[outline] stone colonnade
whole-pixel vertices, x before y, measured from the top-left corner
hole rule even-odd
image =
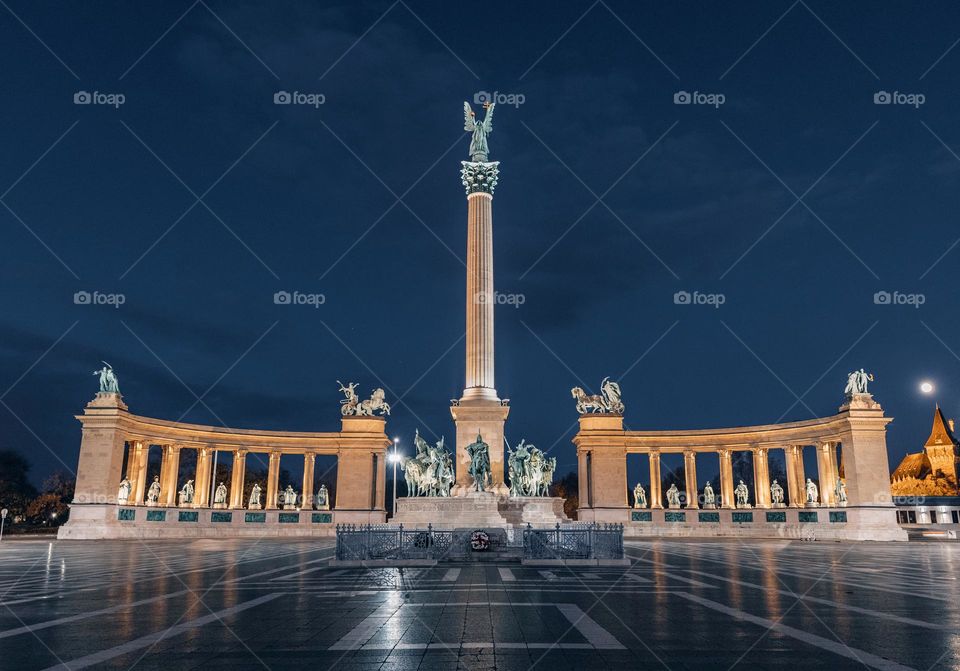
[[[734,452],[751,451],[755,486],[750,498],[751,508],[772,508],[769,463],[771,450],[783,450],[788,481],[780,483],[787,494],[786,507],[805,507],[806,493],[803,454],[806,446],[816,449],[820,507],[837,507],[836,484],[841,473],[840,450],[847,501],[843,508],[852,537],[866,537],[875,531],[880,537],[898,535],[889,529],[895,524],[889,486],[889,467],[886,449],[885,426],[892,419],[884,416],[882,407],[866,394],[850,398],[834,416],[798,422],[735,428],[679,431],[624,431],[622,416],[589,413],[580,417],[580,430],[573,440],[578,452],[580,495],[580,521],[630,522],[632,501],[628,499],[627,454],[647,453],[650,467],[649,508],[655,510],[665,508],[660,469],[661,454],[683,454],[687,509],[699,508],[696,468],[696,455],[710,454],[719,461],[720,483],[714,483],[717,508],[735,508],[733,462]]]
[[[179,489],[178,475],[182,450],[196,450],[197,462],[194,480],[194,500],[190,507],[212,507],[214,452],[232,452],[233,462],[226,508],[243,509],[248,503],[243,500],[247,457],[252,453],[267,455],[268,473],[261,500],[266,510],[280,508],[279,472],[281,455],[302,455],[304,462],[302,507],[312,507],[315,460],[318,455],[335,455],[337,459],[336,502],[332,506],[339,522],[383,522],[385,518],[385,467],[387,448],[390,444],[382,417],[342,417],[341,432],[318,433],[242,430],[165,421],[130,414],[119,394],[100,392],[77,418],[83,426],[74,508],[117,503],[119,485],[124,476],[131,482],[131,494],[125,505],[144,505],[151,482],[147,482],[150,446],[159,445],[163,451],[159,478],[160,494],[156,506],[177,506]],[[127,454],[127,473],[121,473],[125,450]]]

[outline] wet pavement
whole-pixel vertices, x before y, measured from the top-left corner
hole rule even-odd
[[[659,541],[627,543],[631,568],[539,568],[510,564],[442,564],[430,569],[350,569],[326,566],[333,551],[332,541],[302,540],[217,540],[68,542],[4,539],[0,548],[0,669],[245,669],[432,670],[545,669],[552,671],[595,669],[820,669],[859,668],[928,670],[960,668],[960,602],[957,583],[960,545],[931,543],[855,544],[795,542]]]

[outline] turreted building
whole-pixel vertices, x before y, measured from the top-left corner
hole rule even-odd
[[[957,496],[960,492],[958,485],[957,466],[960,455],[960,443],[954,435],[954,422],[945,418],[938,405],[935,410],[931,433],[925,444],[922,452],[907,454],[891,475],[891,490],[894,496]]]

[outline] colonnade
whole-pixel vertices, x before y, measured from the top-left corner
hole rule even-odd
[[[157,505],[164,506],[177,506],[179,502],[179,493],[182,483],[179,479],[180,455],[184,449],[194,449],[197,454],[195,474],[193,480],[195,490],[193,500],[187,507],[200,508],[213,507],[214,474],[213,470],[214,456],[223,453],[232,454],[232,465],[226,507],[237,509],[245,508],[247,502],[243,500],[246,475],[246,460],[251,450],[240,448],[225,448],[214,446],[195,446],[163,443],[156,439],[150,440],[130,439],[127,443],[127,466],[125,477],[131,484],[131,493],[126,503],[130,505],[146,505],[147,490],[151,484],[147,482],[149,457],[151,446],[159,445],[162,455],[159,478],[160,494]],[[253,451],[268,456],[268,466],[264,500],[265,509],[278,509],[280,500],[279,477],[281,452]],[[301,495],[302,507],[311,508],[315,497],[314,486],[314,475],[317,452],[305,452]]]
[[[769,459],[771,450],[781,449],[783,453],[787,475],[786,482],[780,483],[788,495],[787,504],[792,507],[804,507],[806,499],[806,478],[803,461],[804,445],[799,444],[779,447],[758,447],[743,449],[722,448],[711,450],[707,448],[682,450],[684,462],[686,508],[695,509],[699,507],[699,494],[696,458],[698,454],[715,453],[718,460],[720,477],[718,497],[721,508],[735,508],[734,496],[733,453],[749,451],[752,455],[754,490],[751,502],[755,507],[766,508],[772,506]],[[816,444],[820,503],[825,506],[836,505],[835,485],[840,472],[837,457],[838,441],[821,441]],[[664,509],[664,496],[661,485],[661,450],[643,451],[649,457],[650,489],[648,498],[652,509]]]
[[[387,448],[391,443],[385,433],[385,420],[381,417],[341,417],[340,430],[331,432],[294,432],[238,429],[179,423],[130,414],[119,393],[101,392],[85,407],[83,414],[76,416],[83,426],[74,502],[74,513],[84,506],[117,505],[120,481],[126,476],[131,486],[126,505],[144,505],[152,482],[147,481],[150,446],[159,445],[162,451],[157,506],[177,506],[180,486],[179,469],[183,450],[196,450],[197,460],[194,476],[194,499],[190,506],[196,508],[213,507],[214,476],[213,461],[217,453],[231,453],[233,457],[226,508],[242,509],[246,506],[243,496],[247,476],[246,462],[251,453],[266,455],[268,460],[266,483],[261,483],[263,508],[278,509],[282,493],[279,484],[281,455],[299,455],[303,460],[302,507],[312,507],[315,494],[313,483],[317,456],[328,455],[337,457],[336,504],[333,508],[340,523],[369,523],[385,521],[386,463]],[[97,512],[84,513],[88,523]]]

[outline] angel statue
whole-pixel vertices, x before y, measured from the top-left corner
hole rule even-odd
[[[623,414],[625,407],[621,399],[621,390],[618,383],[610,380],[606,376],[601,383],[601,390],[608,412],[619,414]]]
[[[118,383],[118,379],[109,363],[102,361],[104,368],[94,371],[92,375],[99,375],[99,389],[101,393],[119,393]]]
[[[482,122],[478,123],[475,115],[469,103],[464,100],[464,109],[465,121],[464,130],[473,133],[469,149],[470,160],[474,162],[487,162],[489,151],[487,137],[492,131],[492,119],[495,103],[484,102],[483,106],[486,110],[485,118]]]

